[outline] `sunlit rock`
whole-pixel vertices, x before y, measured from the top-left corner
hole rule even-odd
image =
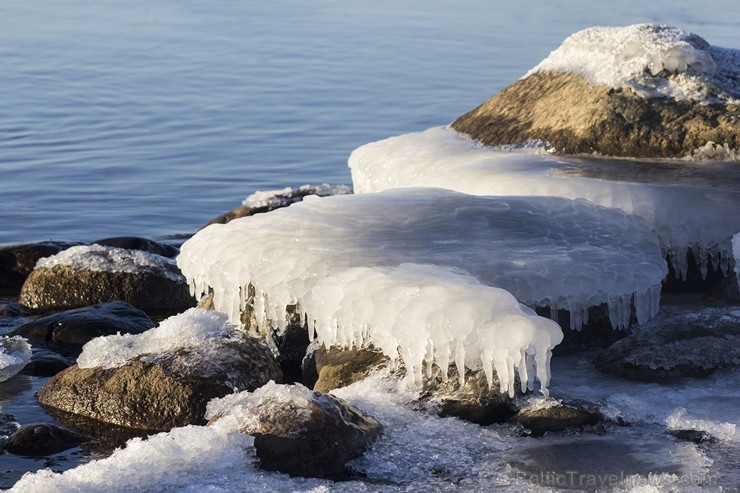
[[[574,34],[524,77],[453,123],[452,127],[489,146],[522,145],[532,141],[545,142],[552,151],[563,154],[597,153],[602,155],[632,157],[683,157],[709,145],[725,148],[731,154],[740,148],[740,51],[714,47],[695,34],[664,26],[643,24],[619,28],[611,27],[590,28]]]

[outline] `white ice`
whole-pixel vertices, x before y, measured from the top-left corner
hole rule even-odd
[[[639,24],[623,27],[591,27],[578,32],[569,37],[543,61],[527,73],[524,78],[534,73],[552,71],[572,73],[582,76],[593,84],[617,88],[628,87],[645,97],[671,97],[681,100],[691,99],[709,102],[728,102],[737,103],[740,99],[740,51],[711,46],[701,37],[677,28],[651,24]],[[674,74],[670,79],[666,74]]]
[[[32,353],[31,348],[26,339],[20,336],[0,336],[0,382],[4,382],[21,371],[31,360]]]
[[[156,327],[139,334],[114,335],[98,337],[85,344],[77,362],[80,368],[100,367],[107,369],[121,366],[139,356],[150,354],[158,354],[183,349],[205,346],[212,340],[226,337],[237,328],[228,322],[226,315],[218,312],[192,308],[182,313],[171,317],[163,321]]]
[[[115,272],[136,273],[147,271],[158,273],[176,282],[184,282],[182,275],[178,272],[172,259],[144,251],[118,248],[94,244],[87,246],[74,246],[55,255],[41,259],[36,263],[36,268],[52,268],[58,265],[67,266],[77,271]]]
[[[193,294],[200,297],[213,290],[215,308],[228,314],[236,324],[248,301],[253,305],[258,327],[284,327],[287,306],[297,304],[308,317],[310,333],[326,345],[360,346],[370,342],[394,359],[400,355],[412,375],[419,379],[423,363],[437,362],[442,369],[452,362],[490,371],[495,366],[503,387],[512,392],[515,368],[523,378],[523,384],[532,388],[535,377],[530,364],[535,364],[544,393],[547,385],[547,353],[562,337],[556,325],[521,307],[519,303],[570,309],[573,329],[587,321],[587,307],[608,302],[615,327],[629,324],[630,302],[634,296],[638,317],[644,321],[657,311],[660,282],[667,271],[655,238],[639,218],[584,202],[552,197],[481,197],[440,189],[402,189],[381,193],[308,199],[291,207],[206,228],[182,245],[178,264],[188,279]],[[250,283],[256,291],[253,299],[247,300]]]
[[[740,231],[740,191],[729,186],[706,185],[681,179],[683,172],[700,164],[681,163],[685,170],[674,178],[668,172],[658,172],[656,180],[603,179],[598,175],[591,177],[584,173],[576,162],[530,152],[503,151],[479,145],[466,136],[448,127],[440,127],[390,138],[361,146],[352,153],[349,159],[355,192],[361,194],[401,187],[443,187],[470,194],[505,196],[530,195],[581,198],[606,207],[615,208],[644,219],[660,240],[664,254],[671,254],[676,272],[685,275],[687,268],[686,252],[690,247],[698,258],[705,259],[708,254],[725,273],[731,268],[733,235]],[[634,166],[636,175],[645,175],[651,168],[651,163],[623,161],[622,166]],[[604,172],[610,169],[610,162],[598,163]],[[708,266],[702,263],[705,273]]]

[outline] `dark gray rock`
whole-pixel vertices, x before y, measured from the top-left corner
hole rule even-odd
[[[153,355],[140,356],[119,367],[104,369],[100,367],[82,369],[75,365],[52,377],[38,392],[38,400],[42,405],[124,427],[152,431],[165,431],[174,427],[192,424],[204,424],[206,404],[213,398],[230,394],[235,390],[254,390],[270,380],[279,381],[282,377],[279,366],[268,348],[258,340],[235,330],[229,337],[212,341],[202,346]]]
[[[113,237],[94,241],[92,244],[121,248],[131,250],[139,250],[148,252],[166,257],[173,258],[179,254],[179,249],[171,245],[140,237]]]
[[[42,457],[58,453],[78,446],[90,440],[89,438],[72,431],[48,423],[23,426],[11,434],[0,446],[4,452],[29,457]]]
[[[621,340],[603,351],[595,360],[595,366],[601,371],[622,377],[637,380],[658,381],[682,377],[706,377],[718,369],[740,366],[740,306],[720,307],[703,307],[692,305],[664,305],[656,319],[643,326],[632,335]]]
[[[38,260],[58,253],[79,243],[50,241],[38,243],[0,247],[0,296],[17,296],[26,279],[33,270]]]
[[[342,479],[349,475],[345,463],[361,456],[372,442],[381,434],[383,427],[378,421],[340,399],[331,395],[313,392],[301,385],[283,386],[271,383],[255,392],[256,401],[241,412],[249,413],[248,424],[240,430],[255,437],[254,443],[260,467],[267,470],[277,471],[296,476]]]
[[[25,375],[47,377],[55,375],[74,364],[75,362],[74,358],[42,347],[33,346],[31,361],[23,369],[20,373]]]
[[[76,309],[69,310],[45,317],[23,324],[13,331],[13,335],[20,335],[32,341],[39,341],[68,346],[81,346],[96,337],[110,335],[118,333],[124,334],[128,333],[137,334],[154,327],[155,323],[146,313],[123,301],[112,301],[112,302]]]

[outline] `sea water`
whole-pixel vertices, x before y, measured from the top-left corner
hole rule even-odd
[[[107,236],[136,235],[158,238],[192,233],[205,221],[234,207],[254,191],[313,183],[351,183],[347,160],[351,150],[371,141],[446,124],[525,74],[572,33],[589,26],[658,22],[695,32],[714,45],[740,49],[740,4],[733,1],[627,1],[613,4],[578,1],[563,3],[464,1],[373,1],[192,2],[123,0],[63,2],[7,0],[0,5],[0,245],[51,239],[90,241]],[[402,390],[388,388],[382,380],[359,384],[338,393],[385,423],[387,433],[354,467],[367,475],[367,480],[335,484],[260,472],[250,463],[249,444],[220,439],[204,430],[184,429],[161,438],[151,446],[169,444],[159,456],[138,441],[128,454],[74,476],[83,481],[109,470],[135,471],[137,453],[144,480],[132,475],[104,476],[99,491],[117,484],[121,491],[155,487],[170,490],[453,491],[600,489],[651,491],[650,480],[661,489],[691,491],[694,480],[710,491],[718,484],[730,491],[740,484],[738,457],[738,372],[722,372],[708,381],[682,381],[670,386],[629,384],[594,372],[587,354],[553,359],[552,395],[593,400],[633,425],[611,429],[606,435],[549,437],[538,441],[499,427],[484,427],[412,411]],[[23,424],[51,420],[34,403],[33,395],[44,379],[19,376],[1,385],[0,407]],[[97,456],[76,449],[43,461],[22,461],[7,454],[0,457],[2,487],[11,485],[25,468],[64,470]],[[666,437],[665,426],[706,428],[722,441],[711,449]],[[194,452],[190,462],[181,461],[183,450]]]

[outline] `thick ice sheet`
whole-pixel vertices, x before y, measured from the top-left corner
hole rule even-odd
[[[211,340],[225,337],[236,328],[228,323],[226,315],[218,312],[192,308],[185,312],[166,319],[158,326],[139,334],[122,334],[98,337],[85,344],[77,362],[80,368],[100,367],[107,369],[121,366],[141,355],[154,354],[207,345]]]
[[[579,176],[577,164],[530,152],[503,151],[484,147],[450,128],[441,127],[391,138],[362,146],[354,151],[349,158],[355,193],[370,193],[400,187],[439,186],[475,195],[513,196],[527,195],[565,197],[573,199],[582,198],[606,207],[615,208],[643,218],[659,238],[664,254],[671,254],[677,272],[684,275],[687,268],[686,253],[690,247],[701,259],[708,255],[727,273],[733,259],[731,242],[733,235],[740,231],[740,188],[693,185],[678,176],[673,182],[670,175],[662,174],[652,182],[623,179],[601,179],[597,176]],[[635,174],[647,174],[652,163],[633,161],[632,165],[645,171],[636,170]]]
[[[617,88],[628,87],[646,97],[672,97],[678,99],[692,99],[711,103],[724,102],[737,103],[740,99],[740,51],[711,46],[703,39],[695,34],[676,28],[652,24],[639,24],[623,27],[591,27],[571,35],[543,61],[527,73],[525,77],[533,73],[553,71],[574,73],[585,78],[594,84]]]

